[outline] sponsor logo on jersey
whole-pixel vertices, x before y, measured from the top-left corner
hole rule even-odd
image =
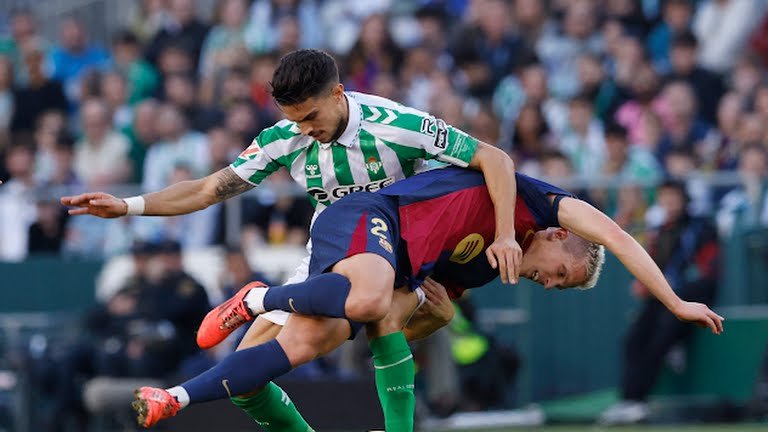
[[[307,178],[316,178],[321,177],[321,175],[319,171],[319,166],[316,164],[309,164],[305,165],[305,173]]]
[[[318,187],[309,188],[307,192],[311,197],[320,202],[325,201],[331,198],[335,199],[339,199],[351,193],[364,191],[371,192],[375,192],[394,183],[395,181],[394,177],[391,176],[386,178],[364,184],[358,184],[339,186],[333,189],[329,192],[322,188]]]
[[[481,253],[484,247],[484,239],[479,233],[472,233],[460,241],[455,248],[449,260],[459,264],[465,264],[473,259]]]
[[[443,120],[431,117],[423,118],[422,120],[420,131],[425,134],[431,137],[435,137],[434,146],[440,149],[445,149],[447,146],[447,125]]]
[[[254,139],[250,145],[241,153],[239,157],[245,159],[252,159],[256,156],[255,155],[259,153],[261,149],[256,140]]]
[[[436,119],[437,130],[434,144],[436,148],[444,149],[447,147],[447,127],[445,122],[440,119]]]

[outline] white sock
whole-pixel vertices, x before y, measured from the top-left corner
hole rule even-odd
[[[250,312],[254,315],[262,314],[266,312],[264,308],[264,298],[269,288],[264,287],[258,288],[258,287],[250,290],[246,295],[244,301]]]
[[[188,406],[190,402],[190,398],[187,392],[182,386],[176,386],[166,390],[170,394],[175,397],[180,404],[182,408]]]

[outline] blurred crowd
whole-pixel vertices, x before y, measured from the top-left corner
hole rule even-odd
[[[346,89],[377,94],[429,112],[510,154],[521,172],[545,178],[579,193],[644,242],[676,289],[709,303],[714,297],[717,274],[717,240],[743,227],[768,225],[768,74],[768,0],[369,0],[215,0],[210,11],[194,0],[134,0],[135,10],[105,42],[89,37],[88,24],[73,16],[60,19],[57,38],[46,40],[33,8],[4,11],[0,39],[0,192],[0,261],[19,261],[36,252],[99,258],[132,251],[136,274],[85,320],[92,337],[68,348],[47,379],[58,394],[53,412],[82,410],[82,401],[71,399],[79,376],[165,377],[189,366],[189,373],[202,366],[191,341],[198,320],[210,305],[202,286],[182,270],[178,251],[212,245],[305,244],[313,208],[302,194],[285,193],[292,181],[285,171],[272,175],[269,186],[247,194],[238,207],[218,205],[194,214],[170,218],[128,218],[108,221],[87,217],[70,217],[57,201],[61,195],[101,189],[122,196],[157,190],[175,182],[201,177],[227,166],[262,129],[282,118],[269,93],[269,82],[281,55],[298,48],[323,48],[336,57]],[[624,400],[644,401],[667,351],[689,332],[662,317],[658,304],[648,300],[625,346]],[[470,401],[473,409],[503,405],[503,381],[512,380],[517,367],[516,354],[489,341],[482,350],[456,359],[464,374],[452,381],[442,372],[438,380],[450,388],[431,397],[432,409],[447,414],[458,406],[458,387],[496,399]],[[230,291],[256,278],[239,248],[226,254]],[[471,365],[484,370],[501,362],[492,359],[505,358],[505,379],[492,384],[473,380]],[[473,328],[470,307],[452,331],[466,338],[488,338]],[[158,295],[172,299],[178,308],[157,307]],[[640,333],[671,336],[661,341],[644,339]],[[648,298],[647,288],[633,284],[637,297]],[[233,231],[241,235],[234,243],[226,234]]]
[[[731,174],[715,186],[690,180],[691,205],[696,214],[717,214],[721,234],[728,234],[738,217],[755,224],[768,222],[763,181],[768,173],[767,145],[768,89],[763,61],[768,59],[768,21],[763,0],[676,0],[654,1],[610,0],[424,0],[353,2],[338,0],[217,0],[209,11],[193,0],[136,0],[135,11],[104,45],[89,38],[88,25],[73,16],[60,19],[57,39],[44,39],[33,9],[9,10],[0,47],[0,175],[0,260],[19,260],[36,251],[100,257],[127,251],[134,240],[177,240],[186,248],[225,243],[226,224],[237,220],[246,246],[264,243],[303,243],[312,211],[305,198],[265,191],[239,207],[240,217],[228,219],[220,205],[193,215],[167,219],[136,218],[115,223],[67,216],[56,200],[61,193],[89,190],[121,191],[120,185],[140,185],[128,192],[152,191],[178,181],[200,177],[226,166],[261,130],[281,117],[269,95],[269,79],[281,55],[301,47],[322,47],[337,57],[346,89],[381,95],[426,111],[511,154],[522,172],[554,179],[573,176],[590,181],[577,190],[628,229],[639,231],[660,212],[645,212],[654,202],[654,193],[643,187],[669,176],[683,178],[714,172]],[[273,175],[273,186],[290,183],[285,172]],[[593,185],[602,176],[614,178],[610,188]],[[562,181],[570,189],[583,183]]]

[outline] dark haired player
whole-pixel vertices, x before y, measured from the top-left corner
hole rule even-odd
[[[135,215],[173,216],[197,211],[249,190],[281,167],[287,168],[294,180],[306,189],[317,211],[321,211],[343,196],[360,191],[375,191],[426,169],[426,158],[483,171],[496,215],[494,236],[486,256],[493,268],[497,268],[503,282],[515,282],[518,277],[522,252],[515,238],[514,222],[515,182],[513,162],[503,151],[481,142],[431,115],[376,96],[344,91],[335,62],[331,56],[319,50],[298,50],[283,56],[273,76],[272,96],[286,118],[261,132],[252,143],[229,167],[201,179],[179,183],[157,192],[122,200],[100,192],[62,198],[63,204],[82,208],[70,210],[70,214],[88,214],[104,217]],[[404,361],[395,367],[377,370],[377,384],[389,430],[411,430],[414,405],[413,384],[413,363],[404,335],[397,333],[370,340],[375,364],[388,364],[393,357]],[[272,383],[265,390],[232,400],[256,420],[274,425],[286,422],[307,429],[306,424],[293,406],[283,404],[283,392]],[[239,349],[247,348],[271,338],[277,333],[274,323],[283,324],[289,314],[281,311],[261,315],[249,331]],[[370,322],[385,309],[373,310],[351,310],[349,318]],[[308,258],[289,282],[303,282],[307,276]],[[200,344],[203,348],[212,346],[211,341],[201,339]],[[383,387],[398,388],[390,393]]]

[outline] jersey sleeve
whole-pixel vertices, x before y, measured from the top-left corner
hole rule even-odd
[[[462,167],[467,167],[475,153],[479,142],[477,139],[459,129],[449,125],[441,119],[429,115],[425,113],[422,117],[420,123],[419,133],[425,135],[427,139],[421,140],[422,146],[427,155],[427,159],[435,159],[443,162]]]
[[[361,107],[363,118],[366,122],[366,128],[371,130],[374,135],[394,145],[396,153],[400,148],[419,149],[419,157],[427,159],[435,159],[439,161],[462,167],[468,166],[478,146],[479,141],[461,130],[448,124],[443,120],[422,111],[381,98],[366,95],[361,97]],[[413,155],[410,151],[403,150],[403,155]]]
[[[280,164],[269,155],[263,148],[260,139],[263,133],[254,139],[250,145],[244,150],[230,166],[238,176],[247,182],[255,186],[259,184],[265,178],[276,171],[280,168]]]

